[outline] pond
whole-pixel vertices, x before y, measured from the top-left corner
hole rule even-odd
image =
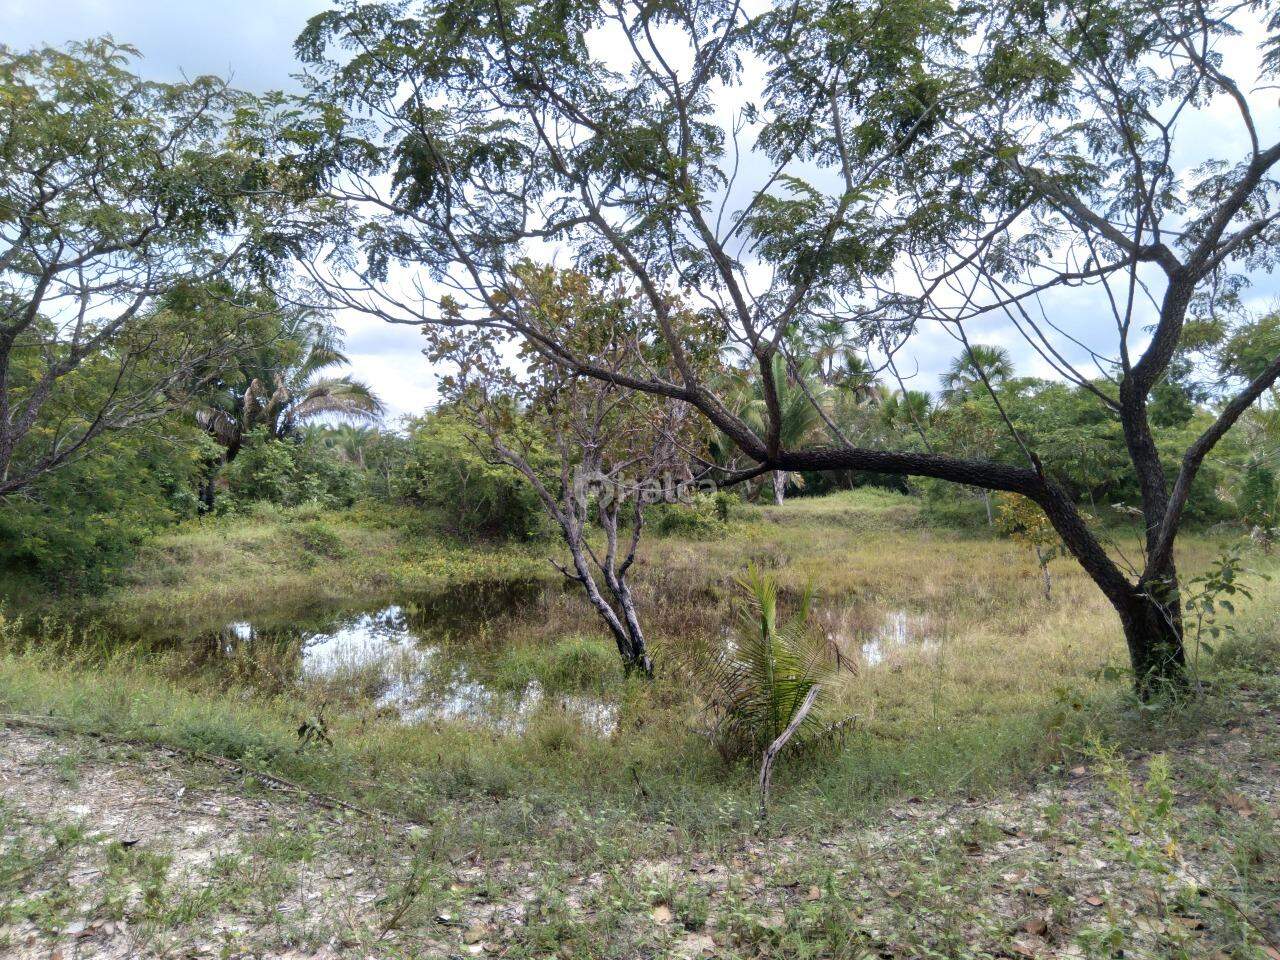
[[[543,706],[558,705],[601,734],[609,734],[616,724],[617,707],[602,696],[587,692],[548,692],[535,677],[518,683],[492,677],[492,655],[564,602],[563,590],[540,582],[507,581],[469,585],[464,589],[417,597],[369,610],[333,610],[304,620],[238,619],[187,640],[157,634],[147,638],[154,644],[189,649],[191,668],[214,672],[273,693],[306,692],[311,702],[339,701],[369,704],[381,716],[394,716],[409,724],[437,720],[475,723],[504,732],[520,733],[529,719]]]
[[[588,729],[607,737],[616,728],[618,709],[608,690],[614,662],[608,645],[594,641],[602,678],[549,687],[528,671],[502,671],[513,649],[543,650],[566,634],[598,637],[601,632],[582,599],[565,585],[540,581],[499,581],[481,583],[366,609],[327,610],[308,617],[229,619],[221,628],[183,637],[158,635],[147,638],[161,646],[186,650],[191,670],[209,671],[268,693],[298,696],[310,704],[358,705],[406,723],[463,722],[517,735],[542,708],[557,707],[575,717]],[[902,610],[883,612],[855,603],[818,607],[817,617],[843,667],[853,670],[872,669],[937,647],[928,618]]]

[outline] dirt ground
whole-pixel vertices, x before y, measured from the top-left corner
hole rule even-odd
[[[135,957],[328,958],[496,956],[943,957],[1183,957],[1280,959],[1280,709],[1246,693],[1239,722],[1200,733],[1165,756],[1123,758],[1102,754],[1027,793],[942,803],[902,802],[874,825],[832,835],[772,837],[745,831],[712,849],[691,848],[657,857],[607,852],[607,825],[547,822],[547,845],[501,852],[436,849],[429,830],[391,818],[328,806],[234,768],[173,751],[39,729],[14,719],[0,729],[0,956],[23,960],[122,960]]]

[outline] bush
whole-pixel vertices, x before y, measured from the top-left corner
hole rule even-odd
[[[396,486],[398,496],[440,511],[456,532],[524,539],[537,538],[546,528],[541,505],[529,484],[510,466],[492,462],[483,455],[483,442],[454,414],[438,412],[412,421],[409,428],[409,441],[404,464]]]
[[[1277,526],[1277,489],[1274,471],[1255,460],[1248,465],[1237,501],[1240,517],[1248,525],[1269,528]]]
[[[714,494],[697,494],[688,503],[656,504],[648,509],[649,521],[657,532],[664,535],[677,535],[693,538],[708,538],[722,535],[725,531],[729,512],[731,496],[722,492]]]
[[[921,515],[928,525],[974,530],[988,527],[987,508],[981,491],[946,481],[926,479],[919,482],[923,494]]]
[[[310,438],[280,440],[272,438],[260,430],[249,435],[239,455],[223,469],[222,479],[226,487],[226,495],[219,503],[221,510],[244,511],[251,504],[264,502],[284,506],[312,503],[325,507],[344,507],[352,504],[361,491],[362,477],[358,468],[340,459],[333,450]]]
[[[130,557],[136,545],[149,534],[172,522],[195,514],[197,506],[193,483],[200,464],[195,442],[177,443],[158,435],[117,434],[103,439],[88,457],[47,475],[18,496],[7,498],[0,505],[0,565],[6,572],[52,585],[83,588],[97,585],[110,577]],[[176,431],[183,429],[177,424],[169,424]]]
[[[330,559],[340,558],[346,554],[346,549],[339,535],[326,523],[320,520],[309,520],[293,526],[291,533],[302,549],[310,553]]]

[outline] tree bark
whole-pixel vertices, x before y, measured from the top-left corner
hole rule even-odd
[[[774,502],[776,506],[781,506],[784,504],[787,479],[787,473],[784,471],[776,470],[771,473]]]
[[[1141,699],[1148,700],[1163,693],[1179,693],[1188,687],[1184,633],[1180,594],[1174,578],[1157,582],[1143,582],[1136,587],[1128,603],[1117,607],[1134,673],[1135,689]]]

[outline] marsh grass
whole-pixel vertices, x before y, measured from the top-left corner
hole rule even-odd
[[[89,632],[46,622],[37,641],[8,622],[0,665],[0,710],[63,719],[74,728],[213,753],[287,776],[313,789],[426,822],[478,798],[514,798],[531,808],[618,810],[643,821],[667,822],[700,837],[751,819],[754,762],[726,766],[693,723],[698,708],[685,684],[668,672],[652,684],[624,680],[609,645],[577,596],[554,585],[519,610],[470,625],[441,648],[467,654],[470,667],[495,687],[517,691],[535,680],[551,694],[591,692],[616,705],[619,724],[609,737],[549,695],[518,732],[442,720],[403,725],[375,705],[386,677],[353,664],[336,678],[297,683],[292,648],[244,658],[234,670],[193,661],[190,648],[119,642],[111,624],[161,624],[171,630],[267,608],[280,618],[323,602],[392,597],[399,590],[544,578],[548,546],[461,545],[400,516],[299,512],[190,526],[160,541],[131,571],[128,582],[92,606],[99,625]],[[1122,663],[1123,649],[1116,619],[1095,587],[1069,561],[1054,561],[1054,598],[1044,600],[1034,556],[1008,541],[922,527],[914,501],[882,491],[860,491],[737,513],[724,536],[712,539],[653,538],[636,574],[658,659],[719,638],[729,615],[734,582],[749,560],[773,571],[783,596],[793,600],[812,582],[816,609],[849,656],[832,685],[833,712],[858,718],[840,741],[782,762],[774,789],[779,829],[855,820],[902,796],[981,795],[1071,762],[1087,727],[1151,739],[1150,724],[1134,712],[1123,683],[1101,679],[1100,667]],[[882,628],[886,611],[908,615],[923,635],[892,649],[874,667],[856,656],[859,644]],[[296,730],[323,703],[334,747],[300,749]],[[1185,571],[1204,567],[1228,538],[1185,537],[1179,562]],[[1237,618],[1247,630],[1264,630],[1280,592],[1272,581]],[[1221,662],[1257,655],[1226,647]],[[309,540],[311,560],[298,560],[300,538]],[[493,842],[506,843],[521,835],[502,828]]]

